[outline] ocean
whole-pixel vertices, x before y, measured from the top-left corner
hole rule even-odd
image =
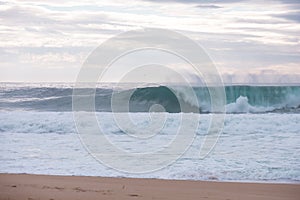
[[[111,141],[123,150],[136,153],[151,152],[163,147],[171,141],[179,127],[181,118],[185,116],[197,119],[200,115],[200,120],[196,130],[186,128],[186,133],[195,131],[195,138],[187,150],[182,156],[169,165],[148,173],[128,173],[111,168],[95,159],[82,143],[78,134],[72,110],[72,102],[73,84],[65,83],[0,83],[0,92],[0,173],[21,173],[120,177],[140,177],[170,179],[199,180],[241,181],[254,182],[300,182],[300,86],[279,86],[231,85],[225,86],[226,100],[226,111],[222,132],[217,143],[211,153],[203,159],[199,159],[199,152],[211,120],[212,115],[220,115],[212,112],[208,88],[193,86],[198,102],[186,95],[184,86],[173,86],[171,91],[166,85],[153,85],[147,84],[136,89],[130,84],[117,87],[113,84],[99,84],[95,90],[95,115],[100,122],[102,130]],[[148,140],[134,140],[128,139],[128,134],[115,123],[115,113],[111,108],[111,99],[114,94],[121,98],[125,94],[132,93],[129,104],[129,114],[117,109],[118,115],[130,115],[136,127],[131,127],[131,132],[147,129],[152,120],[148,112],[152,105],[160,104],[165,109],[152,115],[158,118],[163,116],[166,120],[162,128],[157,135]],[[193,112],[181,113],[178,97],[190,107]],[[136,161],[135,165],[144,164],[144,159]]]

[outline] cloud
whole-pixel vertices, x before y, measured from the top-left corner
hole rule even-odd
[[[287,4],[300,4],[299,0],[278,0],[282,3]]]
[[[213,5],[205,5],[201,4],[194,7],[205,9],[214,9],[223,8],[221,6]]]
[[[298,22],[300,22],[300,11],[296,12],[290,12],[285,14],[281,14],[275,15],[273,16],[277,17],[293,21]]]
[[[0,5],[4,5],[8,4],[8,2],[0,1]]]
[[[50,1],[26,0],[13,0],[8,2],[0,1],[0,45],[1,61],[0,68],[4,66],[16,66],[4,69],[15,69],[20,63],[31,68],[60,66],[66,68],[74,66],[80,66],[80,62],[95,48],[107,39],[122,32],[143,27],[164,28],[170,29],[186,35],[203,46],[220,68],[228,69],[230,68],[237,69],[234,73],[238,74],[240,70],[254,69],[264,66],[274,66],[278,64],[284,67],[289,63],[300,63],[300,37],[299,2],[290,0],[273,0],[269,2],[257,0],[253,1],[221,0],[208,1],[200,0],[159,0],[134,0],[125,4],[120,0],[104,0],[95,2],[77,1],[64,1],[54,0]],[[278,67],[271,70],[283,72]]]
[[[163,3],[177,2],[178,3],[186,3],[201,4],[205,4],[220,3],[220,4],[229,3],[242,2],[243,0],[213,0],[209,1],[205,0],[145,0],[147,1]],[[245,1],[247,0],[244,0]]]

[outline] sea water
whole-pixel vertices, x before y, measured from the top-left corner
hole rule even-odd
[[[271,182],[300,182],[300,108],[300,86],[225,86],[227,105],[223,131],[213,151],[203,159],[199,159],[199,151],[210,122],[211,114],[209,108],[210,101],[207,97],[207,89],[200,87],[194,87],[198,98],[202,100],[198,108],[201,113],[178,113],[177,102],[166,86],[148,86],[137,89],[132,100],[130,116],[134,118],[137,125],[146,126],[149,121],[149,115],[146,111],[151,105],[158,103],[167,107],[167,112],[157,113],[155,115],[163,115],[168,119],[163,129],[150,143],[144,141],[128,142],[128,135],[118,127],[114,120],[114,113],[110,109],[110,100],[112,93],[116,90],[122,93],[133,88],[114,89],[108,85],[98,87],[96,91],[96,118],[101,121],[103,130],[110,140],[125,150],[140,152],[147,150],[154,150],[158,147],[167,143],[174,136],[182,115],[201,116],[197,130],[185,130],[189,131],[195,131],[195,139],[184,154],[172,164],[154,172],[141,174],[134,174],[117,171],[94,159],[81,142],[78,135],[72,112],[72,85],[66,84],[22,84],[2,83],[0,93],[0,173],[22,173],[45,174],[101,176],[118,177],[141,177],[171,179],[204,180],[246,181]],[[193,102],[183,95],[179,95],[194,107]],[[183,88],[178,87],[178,93],[182,92]]]

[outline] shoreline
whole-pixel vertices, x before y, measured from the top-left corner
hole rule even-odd
[[[208,181],[182,180],[153,179],[137,178],[117,178],[103,177],[81,176],[47,175],[19,174],[0,174],[0,200],[9,199],[24,199],[28,200],[41,199],[53,200],[64,199],[142,199],[170,199],[174,200],[185,199],[225,199],[229,200],[238,199],[243,199],[247,200],[254,199],[299,199],[300,195],[300,184],[296,183],[266,183],[232,182]]]
[[[12,172],[0,172],[0,178],[2,174],[3,175],[22,175],[43,176],[47,176],[68,177],[79,177],[94,178],[98,178],[111,179],[109,178],[116,179],[140,179],[170,181],[179,181],[200,182],[212,182],[229,183],[233,183],[260,184],[289,184],[294,185],[292,184],[300,185],[300,181],[293,180],[293,181],[288,180],[284,181],[284,180],[280,181],[276,180],[230,180],[214,179],[216,178],[202,180],[194,179],[180,179],[164,178],[144,177],[135,177],[115,176],[109,176],[89,175],[78,175],[60,174],[56,174],[36,173],[32,173],[22,172],[18,173]]]

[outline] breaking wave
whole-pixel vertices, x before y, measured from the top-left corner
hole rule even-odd
[[[189,94],[190,90],[183,86],[172,87],[162,86],[145,86],[145,87],[130,89],[122,89],[114,90],[108,87],[100,88],[95,89],[95,107],[97,112],[111,112],[111,101],[112,95],[116,95],[120,100],[128,94],[132,94],[128,103],[130,112],[148,112],[153,105],[158,104],[162,105],[166,112],[174,113],[181,112],[180,106],[180,102],[184,102],[192,111],[206,113],[210,113],[210,98],[208,89],[204,87],[192,87],[198,99],[194,98]],[[226,98],[226,111],[229,113],[255,113],[278,112],[300,113],[300,86],[225,86]],[[11,87],[7,86],[1,89],[0,94],[0,110],[21,110],[44,111],[64,112],[72,111],[72,87],[37,86],[23,87],[15,86]]]

